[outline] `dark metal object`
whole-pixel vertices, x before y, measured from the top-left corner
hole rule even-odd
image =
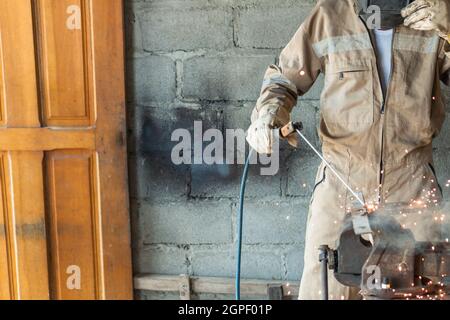
[[[324,259],[330,262],[330,266],[334,271],[334,275],[338,282],[347,286],[360,288],[364,299],[401,299],[420,296],[426,293],[450,293],[450,244],[446,242],[433,243],[429,242],[417,242],[409,229],[404,229],[393,216],[385,215],[379,215],[375,213],[366,216],[370,225],[371,233],[361,234],[356,234],[353,220],[355,216],[349,215],[345,221],[338,241],[336,250],[327,249],[327,254],[323,255],[321,250],[320,260],[322,264]],[[322,276],[322,284],[327,286],[327,280]],[[332,263],[330,257],[334,257]]]
[[[328,300],[328,254],[329,248],[327,245],[323,245],[319,247],[319,260],[321,264],[321,278],[322,288],[321,292],[322,296],[322,300]]]
[[[267,289],[268,293],[268,296],[269,300],[283,300],[283,287],[280,285],[275,285],[277,286],[271,285],[269,285]]]

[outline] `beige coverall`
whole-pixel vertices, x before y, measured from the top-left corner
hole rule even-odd
[[[290,121],[290,112],[297,102],[297,97],[306,93],[321,72],[326,76],[320,103],[321,118],[319,131],[324,155],[350,185],[362,193],[366,202],[376,204],[402,203],[410,204],[413,200],[431,204],[440,200],[442,196],[433,171],[432,140],[439,133],[445,117],[445,105],[440,89],[440,81],[450,84],[450,45],[432,31],[418,31],[400,25],[394,30],[391,77],[386,96],[383,96],[371,34],[357,14],[357,0],[319,0],[309,17],[304,22],[280,55],[279,65],[271,65],[266,72],[262,91],[252,115],[252,122],[263,114],[270,113],[275,115],[275,124],[281,126]],[[341,223],[353,201],[344,186],[321,164],[318,170],[308,216],[304,267],[299,299],[320,299],[320,283],[318,255],[318,247],[323,244],[334,245],[338,237]],[[330,299],[356,299],[358,290],[343,287],[330,275]]]

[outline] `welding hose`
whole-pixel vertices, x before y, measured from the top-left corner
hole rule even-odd
[[[238,214],[237,221],[237,241],[236,264],[235,287],[235,294],[236,300],[240,300],[240,289],[241,267],[242,246],[243,224],[243,214],[245,191],[248,174],[250,161],[254,150],[250,148],[249,154],[246,160],[242,177],[241,177]]]

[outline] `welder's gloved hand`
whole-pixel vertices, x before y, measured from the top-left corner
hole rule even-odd
[[[449,41],[450,25],[450,0],[416,0],[402,10],[401,13],[404,18],[404,25],[417,30],[434,30],[438,32],[440,37],[444,38],[445,40]]]
[[[280,128],[289,122],[290,118],[289,113],[281,117],[277,112],[278,108],[264,107],[259,112],[255,110],[252,115],[252,123],[247,132],[247,141],[252,149],[261,154],[271,154],[273,151],[273,147],[274,139],[277,139],[279,136],[278,132]],[[295,147],[299,147],[299,140],[296,134],[291,134],[286,139],[291,146]]]

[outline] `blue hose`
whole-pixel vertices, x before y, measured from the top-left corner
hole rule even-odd
[[[246,160],[240,186],[240,193],[239,208],[237,220],[237,234],[238,232],[237,241],[237,255],[236,265],[235,288],[235,294],[236,300],[240,300],[240,288],[241,266],[242,245],[243,225],[243,212],[245,191],[248,174],[250,161],[253,151],[254,150],[250,149],[249,154]]]

